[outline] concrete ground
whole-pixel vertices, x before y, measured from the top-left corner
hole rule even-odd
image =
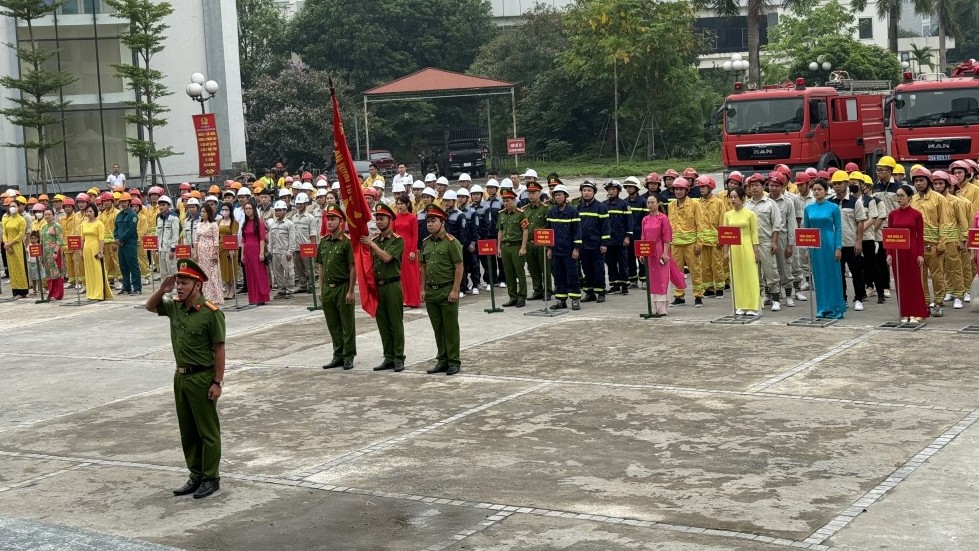
[[[173,497],[170,490],[185,481],[170,387],[173,364],[166,322],[138,308],[135,296],[80,308],[23,301],[0,303],[0,378],[0,550],[318,549],[651,550],[908,549],[975,550],[979,429],[979,357],[974,337],[956,331],[979,320],[974,310],[951,311],[914,334],[875,328],[896,315],[895,304],[872,305],[827,328],[787,326],[810,312],[805,302],[745,326],[710,323],[730,312],[730,299],[708,299],[705,308],[675,307],[665,319],[641,320],[646,307],[643,292],[636,291],[555,318],[525,315],[539,304],[487,315],[488,294],[462,300],[463,373],[454,377],[424,374],[435,353],[425,310],[406,311],[408,368],[403,374],[372,372],[383,356],[374,322],[358,310],[358,355],[354,371],[320,370],[332,350],[321,313],[307,311],[308,295],[245,311],[227,310],[229,371],[220,407],[224,437],[221,490],[206,500]]]

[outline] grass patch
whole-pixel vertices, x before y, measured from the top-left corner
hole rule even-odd
[[[586,176],[622,179],[629,176],[635,176],[641,179],[650,172],[662,173],[670,167],[682,172],[685,167],[691,166],[697,169],[699,173],[721,172],[723,168],[720,151],[715,151],[702,158],[696,159],[668,159],[634,162],[623,161],[616,165],[614,158],[577,157],[561,161],[548,161],[520,160],[520,172],[530,167],[537,171],[541,178],[552,172],[556,172],[561,178]],[[500,167],[500,175],[507,175],[509,170],[513,169],[513,159],[509,158],[508,163]]]

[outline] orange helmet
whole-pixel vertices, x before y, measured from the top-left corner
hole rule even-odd
[[[696,179],[698,176],[698,172],[692,167],[688,167],[683,170],[682,176],[687,179],[690,180]]]
[[[196,190],[192,190],[189,194],[191,198],[202,199],[202,195],[200,191]]]
[[[132,199],[132,195],[127,192],[122,192],[120,197],[119,200],[122,201],[131,201]]]
[[[208,190],[209,195],[210,194],[218,194],[221,192],[221,188],[219,186],[215,185],[211,185]]]

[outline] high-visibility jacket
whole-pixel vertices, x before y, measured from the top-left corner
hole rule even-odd
[[[546,227],[553,230],[555,236],[552,254],[558,256],[570,256],[575,248],[580,248],[582,241],[580,225],[581,219],[576,208],[568,203],[561,208],[555,205],[548,210],[546,221]]]
[[[581,219],[580,226],[582,244],[581,249],[594,250],[610,244],[611,239],[608,209],[605,204],[594,199],[590,202],[580,201],[576,208]]]
[[[680,201],[674,201],[670,206],[668,213],[668,217],[670,221],[673,232],[673,244],[680,245],[701,244],[700,235],[700,228],[698,222],[700,215],[700,203],[689,199],[685,198],[681,205]]]
[[[943,247],[948,243],[949,237],[957,234],[957,229],[954,222],[954,217],[949,204],[945,197],[928,188],[924,195],[919,193],[915,194],[911,201],[911,206],[923,214],[924,226],[924,242],[932,244],[936,244]]]
[[[977,212],[979,212],[979,186],[972,182],[966,182],[961,188],[958,193],[957,196],[964,198],[970,202],[973,215]]]
[[[967,241],[968,236],[968,231],[970,227],[973,216],[971,202],[965,198],[949,194],[945,196],[949,203],[954,222],[954,231],[950,231],[949,236],[949,244]]]
[[[105,228],[105,232],[104,239],[106,243],[115,243],[115,237],[114,235],[116,218],[119,212],[116,208],[110,207],[107,209],[99,213],[98,220],[102,221]]]
[[[631,238],[633,234],[633,218],[631,214],[629,204],[622,198],[608,199],[605,203],[609,214],[610,240],[612,244],[622,245],[626,236]]]
[[[724,215],[728,209],[728,204],[726,200],[716,195],[712,195],[709,197],[701,198],[699,202],[698,234],[701,243],[716,246],[718,237],[717,227],[723,225]]]

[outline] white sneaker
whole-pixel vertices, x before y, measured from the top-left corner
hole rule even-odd
[[[792,297],[790,296],[789,295],[786,299],[786,305],[789,307],[795,307],[795,303]]]
[[[931,308],[935,308],[936,305],[935,302],[931,302],[928,307]]]
[[[969,303],[971,302],[971,294],[967,292],[968,293],[965,293],[963,300],[964,302]]]
[[[795,300],[802,301],[804,301],[803,302],[808,300],[806,296],[800,292],[796,292],[795,296]]]
[[[954,298],[952,294],[951,293],[947,293],[944,298],[944,302],[951,302],[953,299]]]
[[[800,286],[800,290],[802,291],[806,291],[811,289],[811,287],[808,281],[803,281]]]
[[[77,288],[77,293],[80,294],[84,294],[86,291],[85,287],[83,285],[79,285]]]
[[[891,293],[890,289],[884,289],[883,294],[884,297],[887,298],[891,298]]]
[[[854,303],[854,310],[857,311],[863,311],[864,307],[861,301],[857,300]]]
[[[142,285],[147,286],[145,285],[150,285],[150,281],[149,278],[143,278],[142,283]]]
[[[756,317],[760,315],[759,314],[757,311],[747,311],[744,313],[748,316]]]
[[[466,295],[465,293],[460,291],[459,296],[460,299],[466,297]]]
[[[479,295],[480,293],[478,286],[474,286],[470,293],[473,295]]]
[[[484,290],[489,291],[490,289],[490,284],[488,283],[487,282],[484,286]]]
[[[500,282],[498,285],[499,288],[505,288],[507,287],[505,283],[506,282]]]
[[[745,311],[741,309],[737,309],[735,312],[736,315],[744,315],[745,313]]]
[[[772,301],[771,311],[775,312],[781,310],[781,306],[779,301]]]
[[[962,309],[964,306],[963,302],[961,299],[955,298],[954,301],[953,308],[956,309]]]

